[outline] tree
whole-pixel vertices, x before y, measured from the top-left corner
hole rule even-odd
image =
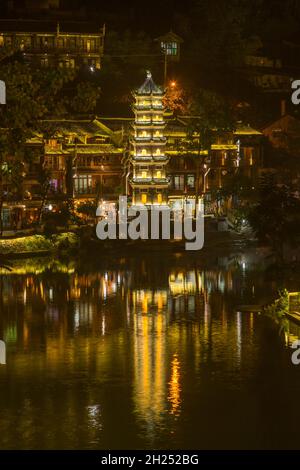
[[[180,115],[188,114],[189,108],[191,105],[191,100],[187,93],[178,82],[174,81],[170,81],[166,89],[164,100],[164,105],[167,109],[172,111],[175,114],[182,114]]]
[[[232,105],[216,93],[206,90],[200,90],[193,101],[190,110],[192,116],[196,116],[191,121],[188,127],[187,134],[187,149],[196,152],[195,161],[197,170],[196,183],[196,202],[198,202],[200,192],[205,193],[204,183],[205,177],[208,173],[209,169],[208,165],[210,161],[212,146],[220,134],[224,134],[224,132],[232,132],[235,127],[234,115]],[[200,175],[202,175],[202,191],[200,188]]]
[[[74,70],[56,69],[49,68],[42,69],[34,68],[17,59],[17,57],[6,52],[4,59],[0,61],[0,78],[6,82],[7,98],[7,106],[0,108],[0,200],[1,228],[2,233],[2,210],[4,202],[16,192],[16,187],[19,192],[22,186],[22,181],[26,175],[25,163],[36,156],[25,143],[35,132],[45,135],[45,125],[42,119],[61,117],[72,111],[83,112],[89,112],[93,110],[96,104],[99,88],[89,83],[83,85],[79,80]],[[39,178],[41,181],[42,193],[45,188],[45,169],[41,165]],[[48,139],[56,131],[53,127],[50,133],[50,127],[47,131]]]
[[[298,242],[300,234],[300,200],[294,194],[288,186],[276,184],[272,176],[263,176],[259,189],[259,194],[258,203],[251,208],[248,215],[248,220],[258,239],[262,242],[266,242],[270,245],[278,260],[283,261],[283,250],[285,245],[293,245]]]

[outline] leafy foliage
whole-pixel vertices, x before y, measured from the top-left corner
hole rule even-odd
[[[259,240],[268,243],[279,258],[282,258],[284,244],[293,245],[298,242],[300,234],[300,200],[296,197],[289,187],[276,184],[272,176],[265,176],[262,180],[259,189],[258,202],[249,212],[248,219]]]

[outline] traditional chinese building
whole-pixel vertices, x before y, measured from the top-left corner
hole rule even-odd
[[[25,178],[18,193],[12,185],[3,180],[2,185],[6,195],[2,213],[4,230],[29,227],[32,222],[36,221],[45,196],[44,210],[59,211],[68,199],[73,199],[76,208],[85,205],[100,204],[105,212],[116,205],[120,194],[131,196],[133,204],[167,204],[171,207],[181,207],[194,204],[196,198],[204,198],[205,208],[207,214],[226,213],[226,206],[220,209],[216,195],[235,176],[244,182],[246,177],[254,193],[262,167],[262,134],[248,126],[239,125],[236,130],[216,136],[209,152],[188,147],[186,141],[190,121],[195,118],[188,116],[177,118],[164,114],[162,102],[163,91],[153,83],[152,77],[148,76],[144,85],[136,93],[135,118],[68,119],[47,121],[46,126],[55,130],[50,138],[36,132],[27,142],[35,156],[24,168]],[[41,169],[49,175],[47,192],[41,185]],[[131,149],[128,162],[126,157],[129,134],[131,137]]]
[[[21,51],[25,60],[37,66],[63,67],[72,68],[84,66],[100,70],[104,47],[105,27],[94,25],[88,22],[72,21],[62,21],[24,20],[20,21],[12,19],[0,20],[0,47],[5,47]]]
[[[191,122],[198,118],[191,116],[181,116],[175,117],[164,112],[163,117],[165,124],[163,132],[166,139],[164,150],[167,161],[165,167],[168,180],[167,195],[167,201],[170,207],[182,207],[186,204],[193,206],[197,197],[204,199],[206,213],[213,213],[217,212],[216,201],[216,194],[226,187],[231,179],[240,177],[243,181],[247,180],[249,185],[255,189],[263,166],[263,134],[250,126],[238,123],[236,129],[229,132],[217,133],[209,150],[199,150],[199,135],[194,136],[195,142],[187,142],[188,130],[191,126]],[[101,122],[111,129],[124,145],[130,133],[130,127],[135,124],[132,118],[98,118]],[[128,187],[127,195],[131,195],[133,188]],[[123,171],[124,175],[129,173],[128,168]],[[144,158],[151,158],[145,154]]]
[[[160,46],[161,51],[168,57],[168,60],[173,61],[177,61],[177,63],[180,59],[180,52],[181,44],[183,43],[183,39],[176,34],[172,31],[170,31],[170,32],[155,39],[159,44]]]
[[[46,137],[40,133],[36,133],[27,141],[27,145],[31,150],[32,157],[24,168],[25,177],[20,192],[16,195],[11,183],[6,185],[4,180],[2,183],[7,195],[2,212],[4,229],[11,229],[24,227],[37,220],[37,218],[44,198],[44,209],[58,212],[69,198],[73,199],[75,207],[100,203],[105,211],[115,204],[121,191],[122,177],[122,163],[123,149],[119,148],[114,138],[114,133],[97,119],[90,120],[68,119],[62,120],[43,121],[45,125],[51,126],[54,130],[52,137]],[[49,175],[46,182],[46,187],[42,185],[43,174]]]
[[[147,76],[143,85],[134,93],[135,103],[133,107],[135,115],[135,119],[133,123],[133,134],[131,139],[132,149],[131,155],[132,175],[130,182],[132,189],[132,201],[133,205],[140,204],[167,204],[167,195],[169,182],[166,176],[166,168],[168,161],[165,151],[166,145],[166,138],[164,135],[165,124],[164,117],[164,108],[163,103],[164,91],[154,83],[151,73],[147,71]]]

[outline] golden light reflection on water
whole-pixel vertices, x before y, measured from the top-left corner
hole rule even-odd
[[[62,432],[69,433],[69,439],[75,439],[73,427],[86,426],[86,436],[82,438],[99,444],[110,426],[107,414],[109,409],[115,425],[118,421],[110,404],[115,389],[117,389],[117,402],[126,399],[126,406],[136,421],[141,434],[152,442],[160,428],[173,432],[184,411],[185,397],[196,382],[199,386],[204,366],[222,361],[224,369],[241,368],[247,359],[247,340],[253,333],[256,324],[253,315],[245,318],[235,312],[224,297],[235,288],[234,273],[195,269],[175,268],[156,271],[152,282],[146,280],[146,287],[140,279],[147,275],[145,264],[136,276],[123,266],[111,271],[101,271],[84,274],[63,269],[58,278],[57,270],[43,275],[11,273],[0,277],[1,299],[0,334],[8,340],[8,369],[16,382],[11,381],[10,388],[18,388],[21,399],[32,399],[27,386],[29,380],[34,389],[41,376],[45,384],[57,381],[65,386],[60,392],[63,396],[64,407],[50,389],[44,390],[45,397],[35,397],[52,426],[61,426]],[[57,422],[51,417],[56,407],[61,415]],[[20,419],[29,420],[28,405]],[[82,396],[77,396],[79,383],[82,387]],[[5,431],[3,422],[0,426],[0,434]],[[7,423],[12,420],[7,411]]]
[[[171,407],[171,411],[170,412],[172,415],[179,416],[180,412],[181,400],[180,372],[180,363],[176,354],[175,353],[171,366],[171,379],[169,383],[169,392],[168,399],[170,403]]]

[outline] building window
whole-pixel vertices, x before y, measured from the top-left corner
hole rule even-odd
[[[184,175],[175,175],[174,178],[174,189],[177,190],[184,190]]]
[[[44,67],[48,67],[49,63],[48,57],[46,56],[47,57],[42,57],[41,60],[41,66]]]
[[[157,195],[157,202],[158,204],[162,204],[162,194],[160,193],[158,194]]]
[[[61,182],[59,179],[51,179],[49,183],[50,187],[50,191],[54,192],[58,192],[61,191],[62,187]]]
[[[251,166],[253,165],[253,148],[251,147],[246,147],[242,149],[242,157],[244,158],[245,162],[245,164],[247,164]]]
[[[88,194],[92,192],[92,176],[90,175],[79,175],[74,178],[74,188],[76,193],[79,194]]]
[[[141,196],[141,200],[142,204],[146,204],[147,202],[147,195],[146,193],[142,193]]]
[[[55,139],[48,139],[47,142],[48,147],[53,149],[58,148],[59,145],[57,140]]]
[[[187,175],[187,185],[188,189],[194,189],[195,187],[195,176],[193,175]]]
[[[69,41],[69,45],[71,50],[75,50],[76,48],[76,39],[74,38],[70,38]]]
[[[45,159],[45,164],[46,168],[54,170],[59,170],[59,157],[57,156],[46,156]]]
[[[178,53],[178,44],[175,42],[161,42],[161,45],[162,49],[166,54],[167,55],[176,56]]]
[[[58,47],[61,48],[65,48],[65,39],[63,38],[59,38],[58,41]]]
[[[75,66],[75,59],[69,59],[65,61],[65,66],[68,68],[74,68]]]
[[[89,52],[95,52],[96,48],[96,44],[95,39],[87,39],[86,42],[86,51]]]
[[[12,46],[12,37],[10,36],[6,36],[5,39],[5,45],[9,47],[10,46]]]

